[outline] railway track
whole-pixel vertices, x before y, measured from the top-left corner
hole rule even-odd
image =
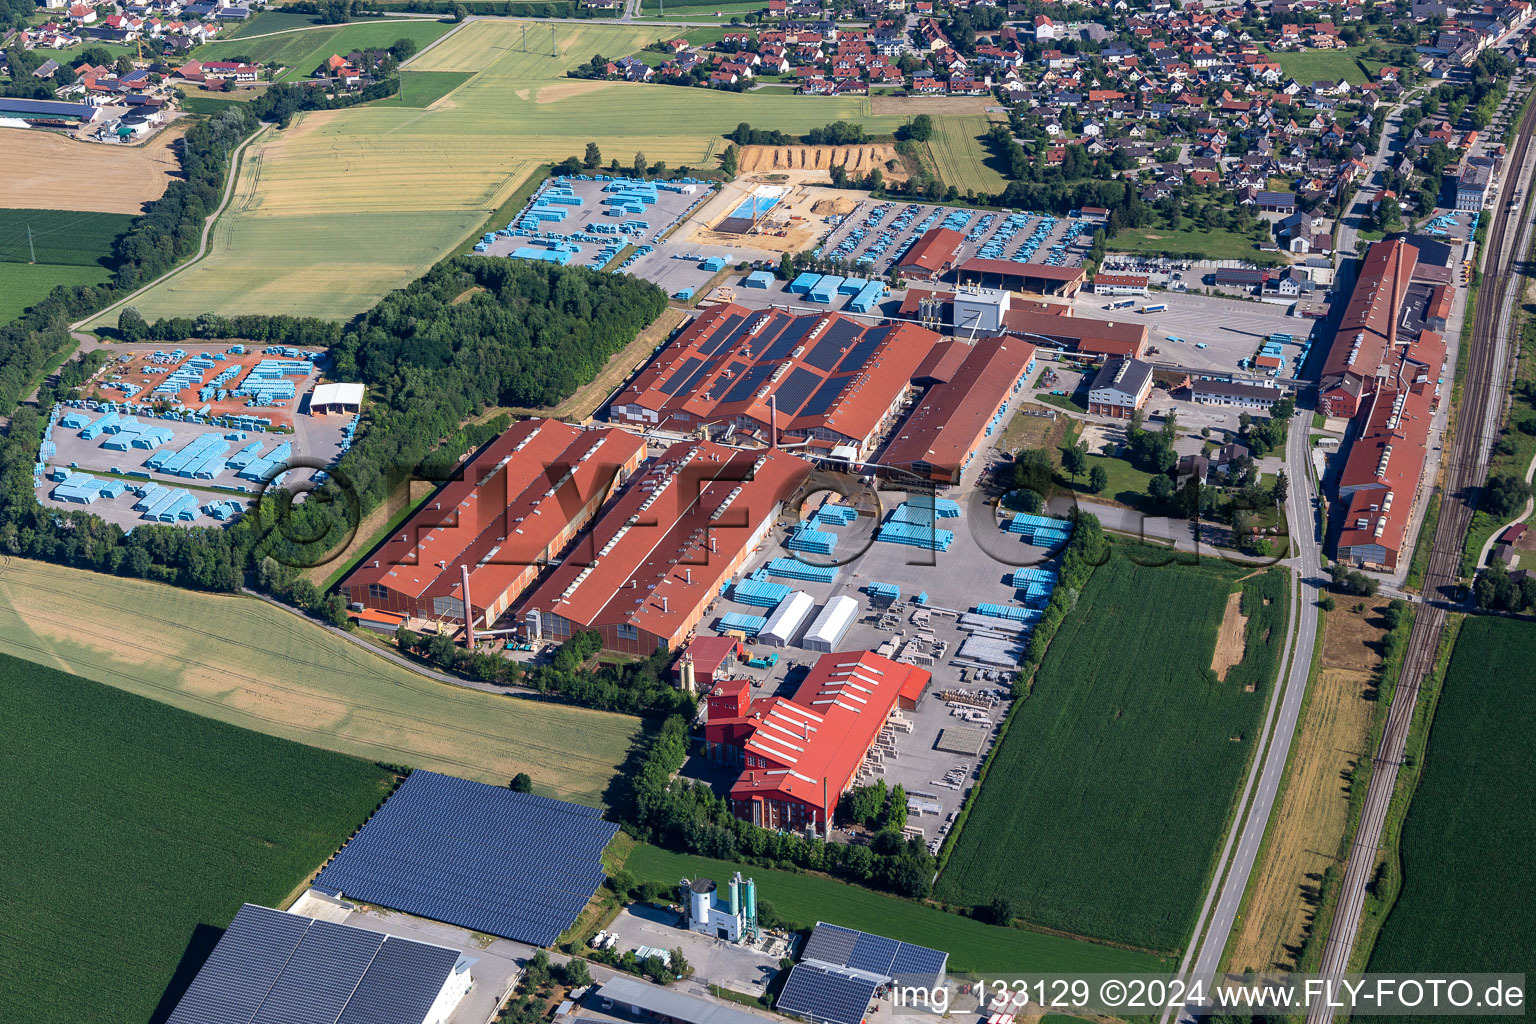
[[[1433,667],[1450,607],[1459,605],[1464,542],[1486,474],[1503,394],[1499,364],[1501,323],[1519,277],[1513,272],[1523,232],[1520,213],[1513,217],[1505,198],[1518,187],[1536,125],[1536,104],[1532,104],[1520,121],[1499,202],[1488,229],[1482,280],[1470,343],[1460,358],[1467,360],[1462,402],[1445,468],[1445,495],[1424,581],[1424,601],[1420,605],[1371,775],[1362,813],[1347,860],[1341,895],[1331,922],[1319,974],[1340,976],[1348,969],[1358,934],[1365,897],[1423,682]],[[1324,1005],[1308,1012],[1308,1024],[1331,1024],[1336,1013]]]

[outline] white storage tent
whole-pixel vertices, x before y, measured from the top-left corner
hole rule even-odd
[[[805,591],[795,590],[782,599],[768,618],[763,630],[758,633],[757,641],[776,647],[788,647],[814,607],[814,600]]]
[[[812,624],[803,641],[805,649],[829,653],[835,650],[858,615],[858,601],[843,594],[829,601]]]

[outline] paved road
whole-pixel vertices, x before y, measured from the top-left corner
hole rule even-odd
[[[1359,241],[1359,230],[1369,216],[1372,197],[1383,187],[1385,179],[1384,172],[1386,161],[1400,153],[1403,141],[1401,137],[1401,114],[1405,106],[1427,87],[1428,83],[1406,93],[1402,102],[1392,109],[1384,126],[1381,142],[1376,153],[1367,157],[1368,173],[1356,190],[1352,206],[1338,219],[1335,246],[1337,252],[1353,256]]]
[[[1504,198],[1513,191],[1513,183],[1530,181],[1531,136],[1536,128],[1536,110],[1533,106],[1519,126],[1505,182],[1492,213],[1483,259],[1483,284],[1475,316],[1457,430],[1447,455],[1445,495],[1425,578],[1425,601],[1419,609],[1367,790],[1360,819],[1346,865],[1340,896],[1327,935],[1320,973],[1331,976],[1345,973],[1355,952],[1367,886],[1372,872],[1423,680],[1432,669],[1446,622],[1446,606],[1459,603],[1463,545],[1489,465],[1490,443],[1504,402],[1513,306],[1519,295],[1512,264],[1528,250],[1531,224],[1525,216],[1513,216]],[[1308,1016],[1308,1024],[1331,1024],[1335,1014],[1333,1007],[1318,1006]]]
[[[1269,707],[1262,735],[1268,738],[1267,745],[1254,760],[1239,805],[1246,810],[1236,815],[1222,852],[1218,868],[1196,924],[1197,943],[1192,944],[1180,966],[1180,977],[1210,981],[1221,968],[1221,961],[1245,893],[1281,784],[1306,690],[1314,647],[1318,641],[1318,603],[1324,578],[1320,572],[1321,528],[1314,511],[1315,484],[1311,473],[1309,431],[1311,409],[1303,409],[1289,431],[1287,445],[1288,506],[1296,552],[1287,562],[1292,569],[1291,647]],[[1187,1006],[1178,1014],[1181,1021],[1194,1019],[1193,1007]],[[1163,1017],[1165,1024],[1173,1014],[1172,1010]]]

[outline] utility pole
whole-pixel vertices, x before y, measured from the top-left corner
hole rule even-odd
[[[526,31],[526,22],[521,27],[521,50],[525,53],[527,52]]]
[[[33,237],[32,230],[29,223],[28,226],[28,235],[30,259],[28,263],[35,265],[36,261],[35,256],[35,247],[33,243]]]
[[[555,59],[559,56],[557,47],[556,36],[556,29],[553,23],[550,25],[551,39],[551,51],[550,56]]]

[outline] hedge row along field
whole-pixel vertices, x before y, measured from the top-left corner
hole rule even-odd
[[[203,958],[243,901],[271,905],[283,899],[362,823],[388,791],[390,775],[370,763],[250,732],[0,654],[0,757],[5,779],[0,855],[7,877],[0,903],[8,949],[0,961],[0,1002],[30,1024],[137,1024],[150,1020],[163,1000],[173,1001],[189,976],[167,991],[182,959]]]
[[[1370,972],[1522,972],[1536,978],[1536,893],[1532,889],[1531,851],[1536,845],[1536,776],[1531,767],[1536,754],[1536,689],[1532,684],[1532,665],[1536,663],[1536,624],[1476,616],[1462,625],[1435,712],[1419,783],[1404,824],[1401,845],[1402,890],[1383,927],[1367,968]],[[1508,1020],[1492,1016],[1458,1018],[1462,1020]]]
[[[1195,565],[1141,566],[1129,558],[1153,555],[1153,550],[1119,543],[1092,576],[1041,662],[1030,696],[1019,703],[935,892],[937,898],[966,906],[1007,898],[1020,918],[1041,926],[1156,951],[1176,951],[1187,941],[1245,768],[1250,762],[1286,637],[1289,577],[1281,569],[1253,572],[1212,558]],[[1216,636],[1229,595],[1240,586],[1246,616],[1244,657],[1219,683],[1211,668]]]

